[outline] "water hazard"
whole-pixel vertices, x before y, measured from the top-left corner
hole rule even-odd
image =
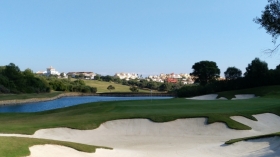
[[[114,97],[94,96],[77,96],[75,97],[65,97],[58,99],[50,101],[33,103],[21,104],[17,105],[5,106],[1,106],[0,109],[0,113],[4,113],[13,112],[13,113],[18,112],[16,113],[25,112],[37,112],[55,109],[67,107],[85,103],[94,102],[107,101],[111,101],[130,100],[145,100],[162,99],[169,99],[172,97]]]

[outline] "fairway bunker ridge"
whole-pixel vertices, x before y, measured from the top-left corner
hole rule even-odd
[[[227,146],[223,146],[224,142],[234,138],[239,138],[279,132],[280,128],[280,117],[276,115],[268,113],[262,114],[254,115],[258,121],[254,121],[241,116],[233,116],[232,119],[249,126],[253,129],[251,130],[236,130],[228,128],[224,123],[217,122],[212,124],[206,125],[206,118],[196,118],[178,119],[170,122],[158,123],[153,122],[146,119],[126,119],[109,121],[101,124],[99,128],[92,130],[78,130],[66,128],[43,129],[36,132],[32,137],[74,142],[93,145],[100,145],[113,148],[113,150],[97,149],[95,153],[87,154],[88,156],[95,157],[106,157],[110,156],[115,157],[129,157],[133,156],[142,157],[152,157],[156,156],[167,157],[174,156],[178,157],[193,156],[204,156],[213,157],[226,156],[230,157],[237,156],[271,156],[271,152],[278,151],[273,147],[280,144],[280,140],[272,140],[269,138],[265,138],[261,140],[241,142]],[[44,146],[39,146],[31,149],[31,157],[35,156],[33,152],[34,149],[40,149]],[[45,157],[42,152],[41,155],[35,157]],[[72,157],[70,153],[68,157]],[[66,152],[62,149],[61,151]]]
[[[254,95],[256,94],[239,94],[234,96],[236,97],[231,99],[232,100],[236,100],[249,99],[257,97]]]
[[[228,100],[227,98],[223,97],[217,98],[218,96],[218,94],[206,94],[208,95],[194,96],[196,97],[187,98],[185,99],[194,100]],[[249,99],[257,97],[253,94],[239,94],[235,95],[235,98],[230,99],[232,100],[238,100]]]
[[[219,94],[206,94],[208,95],[203,95],[189,98],[185,98],[187,99],[196,100],[216,100],[218,95]]]

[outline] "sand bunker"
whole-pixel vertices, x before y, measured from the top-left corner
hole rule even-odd
[[[93,153],[88,153],[80,152],[68,147],[53,145],[38,145],[30,147],[30,151],[32,152],[30,156],[27,157],[93,157]]]
[[[235,98],[230,99],[233,100],[247,99],[250,99],[255,97],[255,95],[253,94],[238,94],[240,95],[235,95]]]
[[[209,94],[207,95],[198,96],[194,97],[188,98],[185,99],[196,100],[228,100],[227,98],[223,97],[217,98],[218,94]],[[234,96],[236,97],[231,99],[231,100],[235,100],[250,99],[255,97],[255,95],[253,94],[239,94]]]
[[[228,146],[224,145],[224,142],[234,138],[238,138],[278,132],[280,131],[280,116],[268,113],[264,114],[254,115],[259,121],[253,121],[243,117],[235,116],[230,118],[247,125],[253,130],[237,130],[229,129],[224,123],[217,123],[206,125],[206,118],[179,119],[171,122],[161,123],[155,123],[145,119],[131,119],[110,121],[103,124],[98,128],[93,130],[79,130],[64,128],[59,128],[38,130],[34,135],[28,136],[30,137],[69,141],[86,144],[104,146],[115,148],[113,150],[99,149],[94,153],[83,153],[66,147],[45,145],[39,146],[34,146],[30,148],[32,154],[28,157],[45,157],[54,156],[60,153],[60,156],[75,157],[148,157],[184,157],[188,156],[199,157],[212,157],[261,156],[277,156],[280,152],[279,148],[280,142],[280,137],[275,137],[236,143]]]
[[[216,100],[218,95],[219,94],[207,94],[209,95],[196,96],[196,97],[187,98],[185,99],[198,100]]]

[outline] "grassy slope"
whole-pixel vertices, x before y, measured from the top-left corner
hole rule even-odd
[[[13,137],[0,137],[0,144],[1,142],[0,149],[0,156],[3,157],[15,157],[26,156],[30,155],[30,152],[28,148],[35,145],[42,145],[46,144],[59,145],[68,147],[81,151],[90,153],[95,152],[96,148],[105,148],[107,147],[99,147],[76,143],[59,141],[51,140],[39,139],[33,138]],[[108,149],[110,149],[110,148],[106,148]]]
[[[225,122],[230,128],[239,129],[251,129],[247,126],[239,123],[229,118],[231,116],[238,115],[246,117],[254,120],[253,114],[265,113],[268,112],[280,115],[280,103],[279,99],[269,98],[254,98],[256,99],[231,101],[224,100],[206,101],[201,101],[181,99],[157,100],[149,101],[151,100],[123,101],[90,103],[56,110],[36,113],[10,113],[0,114],[0,132],[5,133],[14,133],[33,134],[36,130],[44,128],[65,127],[80,129],[92,129],[96,128],[101,124],[107,121],[118,119],[141,118],[147,118],[156,122],[164,122],[174,120],[179,118],[202,117],[208,117],[208,123],[219,122]]]
[[[226,97],[228,99],[235,98],[235,96],[233,95],[240,94],[256,94],[254,95],[268,98],[280,98],[280,86],[278,85],[276,86],[266,86],[253,88],[238,90],[229,91],[221,92],[217,93],[219,94],[218,97]]]
[[[112,82],[108,82],[93,80],[84,80],[87,86],[88,85],[93,87],[97,87],[97,93],[111,92],[106,88],[110,85],[113,85],[115,88],[116,89],[111,91],[114,92],[131,92],[129,88],[131,87],[129,86],[123,85]],[[146,92],[146,93],[150,92],[149,90],[145,90],[139,89],[139,92]]]
[[[36,94],[38,93],[26,94],[0,94],[0,100],[8,100],[23,99],[38,98],[49,98],[54,97],[64,92],[54,91],[50,93],[44,93]]]
[[[93,80],[84,80],[87,86],[88,85],[93,87],[97,87],[97,93],[111,92],[106,88],[110,85],[113,85],[115,88],[116,89],[111,91],[113,92],[126,92],[130,93],[132,92],[128,89],[131,87],[119,84],[101,81]],[[10,100],[21,99],[40,98],[47,98],[54,97],[64,92],[54,91],[50,93],[44,93],[36,94],[38,93],[24,94],[0,94],[0,101],[3,100]],[[139,89],[139,92],[149,93],[150,92],[149,90],[145,90]],[[158,91],[154,91],[152,92],[156,92]]]

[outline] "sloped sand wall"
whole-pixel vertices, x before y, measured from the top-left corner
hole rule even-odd
[[[96,153],[82,153],[80,152],[70,153],[75,150],[70,151],[69,148],[58,146],[34,146],[30,148],[31,152],[30,157],[45,157],[50,155],[43,152],[47,151],[50,153],[59,154],[58,151],[64,156],[75,157],[86,156],[99,157],[184,157],[188,156],[197,157],[215,157],[258,156],[275,156],[279,155],[280,137],[267,138],[243,142],[239,142],[232,145],[224,145],[224,142],[231,139],[272,133],[280,131],[280,116],[267,113],[265,114],[254,115],[259,121],[253,121],[243,117],[235,116],[230,118],[252,127],[252,130],[236,130],[230,129],[222,123],[217,123],[206,125],[206,118],[179,119],[171,122],[161,123],[155,123],[145,119],[131,119],[110,121],[103,124],[98,128],[93,130],[77,130],[65,128],[44,129],[36,132],[32,137],[69,141],[87,144],[106,146],[114,148],[113,150],[97,149]]]

